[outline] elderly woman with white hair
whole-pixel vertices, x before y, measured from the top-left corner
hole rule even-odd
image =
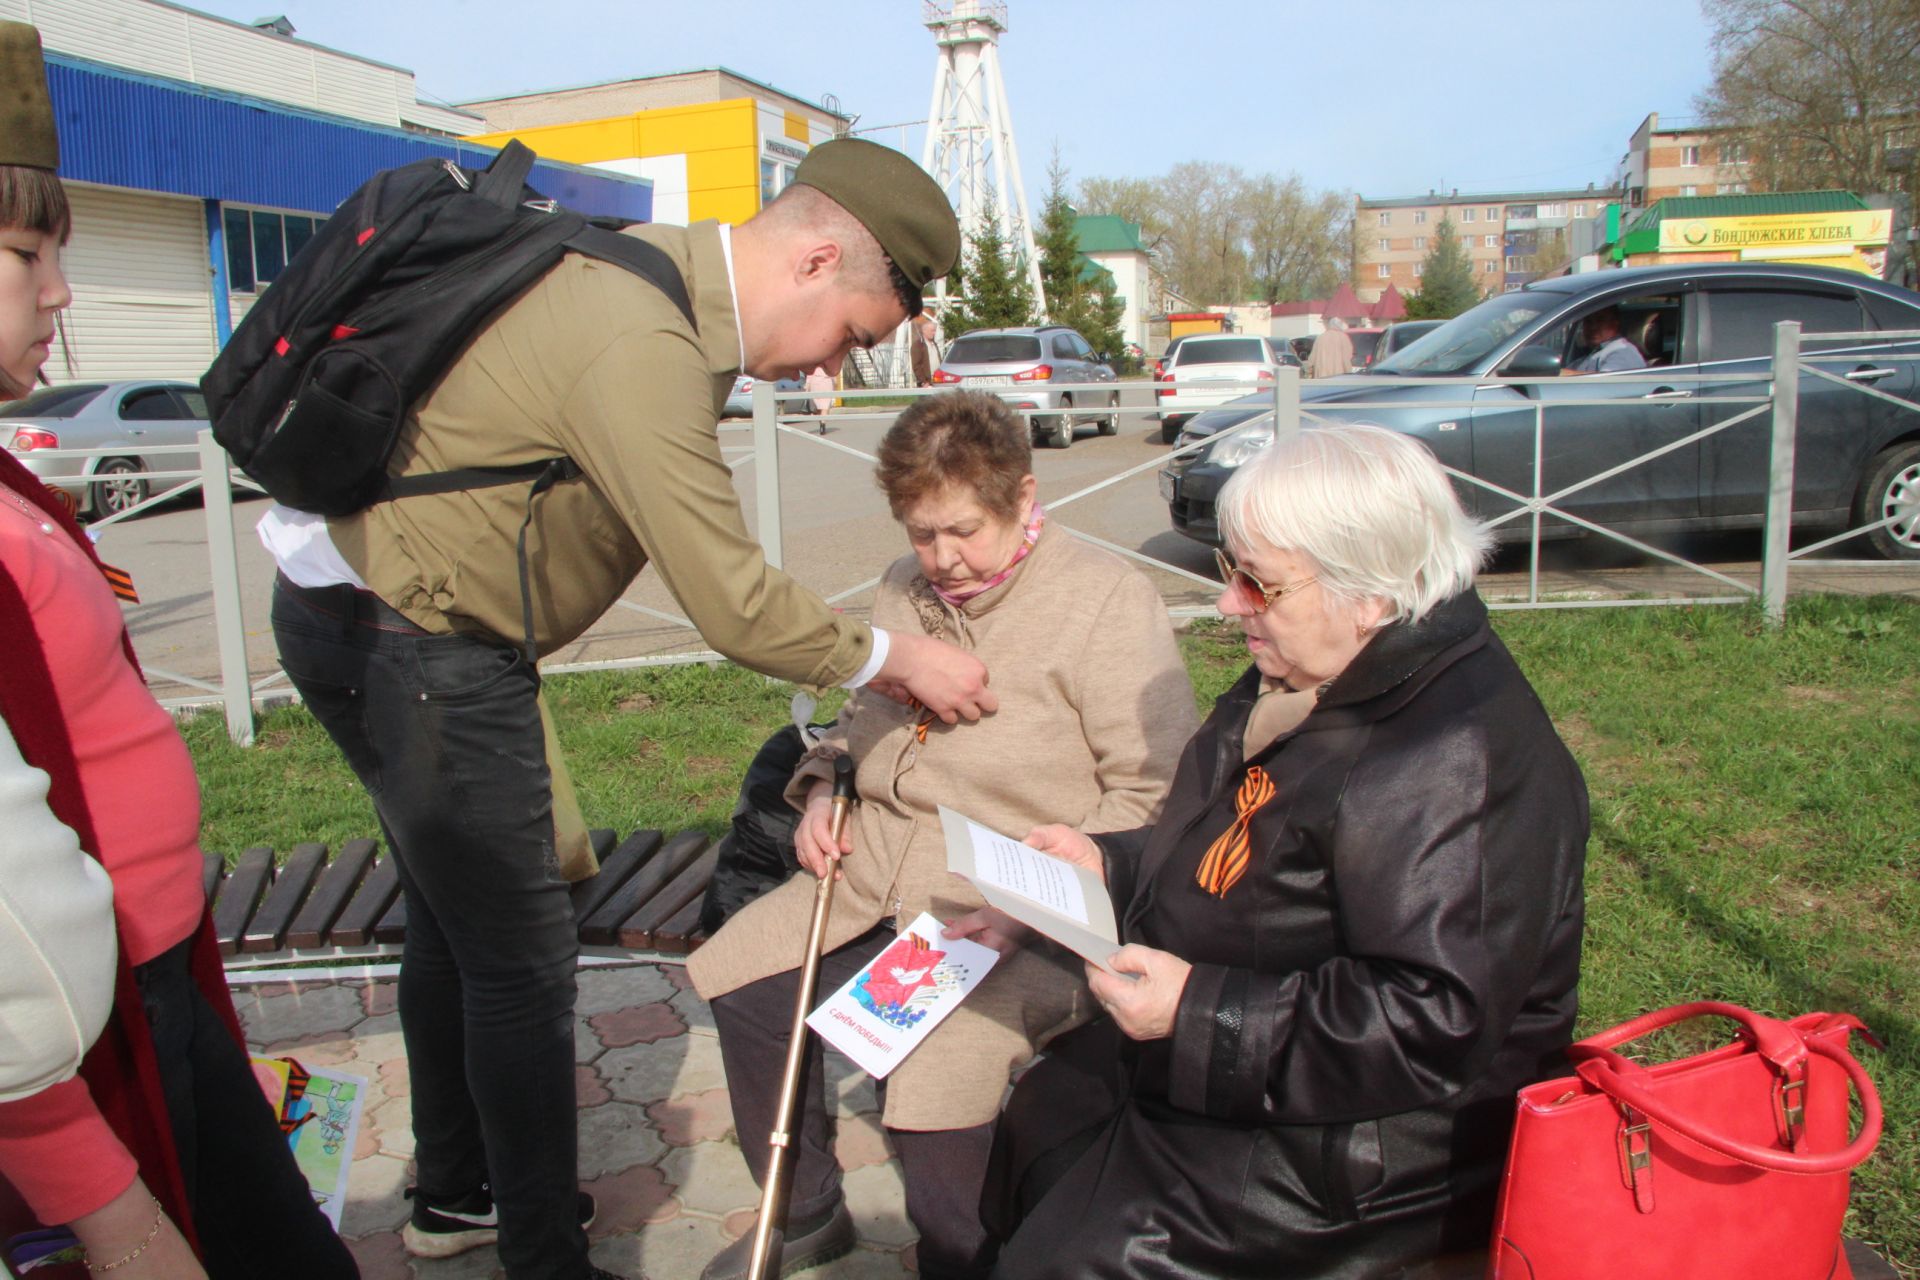
[[[1111,960],[1120,978],[1088,966],[1092,990],[1111,1018],[1088,1027],[1020,1082],[1004,1120],[988,1208],[1006,1239],[995,1275],[1010,1277],[1382,1277],[1455,1275],[1484,1255],[1516,1089],[1556,1071],[1575,1021],[1588,815],[1584,780],[1528,682],[1493,631],[1472,579],[1487,546],[1432,457],[1415,441],[1377,427],[1336,425],[1278,442],[1238,472],[1221,494],[1223,614],[1240,624],[1253,662],[1185,749],[1162,816],[1152,828],[1090,837],[1062,825],[1037,828],[1027,842],[1104,874],[1126,943]]]

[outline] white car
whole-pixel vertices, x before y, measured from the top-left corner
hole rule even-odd
[[[1272,386],[1279,366],[1300,367],[1300,362],[1284,340],[1255,335],[1221,333],[1187,335],[1160,374],[1156,391],[1163,442],[1173,443],[1183,422],[1196,413]]]

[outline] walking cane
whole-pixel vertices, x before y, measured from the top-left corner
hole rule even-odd
[[[806,1023],[816,991],[821,957],[840,855],[839,848],[853,800],[853,762],[844,754],[835,758],[830,830],[831,836],[826,874],[819,879],[805,953],[803,957],[779,1104],[769,1142],[771,1150],[746,1277],[750,1280],[768,1280],[779,1275],[778,1261],[784,1241],[784,1228],[774,1229],[776,1216],[784,1220],[790,1191],[791,1159],[800,1083],[809,1030]]]

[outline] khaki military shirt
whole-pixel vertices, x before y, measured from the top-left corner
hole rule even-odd
[[[690,620],[716,651],[772,676],[812,684],[839,684],[861,670],[871,650],[871,629],[832,611],[818,597],[766,563],[760,546],[748,535],[715,426],[740,361],[739,332],[718,225],[706,221],[688,229],[646,225],[630,232],[663,248],[685,277],[698,329],[655,287],[619,266],[571,254],[481,333],[405,426],[390,468],[396,476],[570,456],[585,472],[535,498],[527,543],[536,644],[544,654],[575,639],[612,606],[650,559]],[[369,588],[418,625],[435,633],[484,633],[518,645],[524,632],[516,546],[532,484],[518,483],[396,500],[327,523],[335,545]]]

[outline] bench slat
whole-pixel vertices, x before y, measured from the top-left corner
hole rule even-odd
[[[575,920],[583,924],[658,850],[663,836],[658,830],[637,830],[608,855],[595,849],[600,858],[600,872],[574,885],[571,894]],[[607,832],[610,842],[613,833]]]
[[[390,854],[372,867],[363,884],[342,912],[330,935],[330,941],[336,945],[347,946],[364,945],[371,941],[374,931],[399,892],[397,865],[394,855]]]
[[[324,844],[308,842],[296,845],[285,864],[280,869],[265,902],[254,914],[241,939],[240,950],[249,954],[276,950],[283,946],[294,915],[307,898],[321,870],[326,866],[328,851]]]
[[[581,942],[594,945],[616,945],[620,925],[649,901],[657,891],[696,858],[707,842],[707,836],[698,832],[684,832],[670,840],[612,895],[580,928]]]
[[[686,954],[696,950],[703,938],[697,935],[704,895],[704,884],[701,890],[682,908],[658,927],[652,934],[652,948],[657,951],[675,954]]]
[[[1866,1243],[1855,1239],[1847,1239],[1843,1242],[1845,1256],[1851,1268],[1854,1280],[1899,1280],[1898,1274],[1890,1264]]]
[[[215,900],[217,892],[225,871],[224,859],[217,853],[203,850],[202,883],[204,900],[210,907]]]
[[[296,916],[287,936],[287,945],[297,948],[324,946],[329,932],[362,882],[373,862],[377,845],[370,839],[355,839],[344,845]]]
[[[617,934],[621,945],[636,948],[654,946],[661,928],[689,903],[702,898],[718,856],[718,844],[710,844],[621,925]]]
[[[229,957],[238,953],[241,939],[274,873],[273,850],[268,847],[254,847],[245,851],[224,883],[213,910],[213,925],[221,953]]]
[[[406,913],[406,901],[403,894],[396,897],[374,928],[373,939],[378,944],[401,944],[404,940]]]

